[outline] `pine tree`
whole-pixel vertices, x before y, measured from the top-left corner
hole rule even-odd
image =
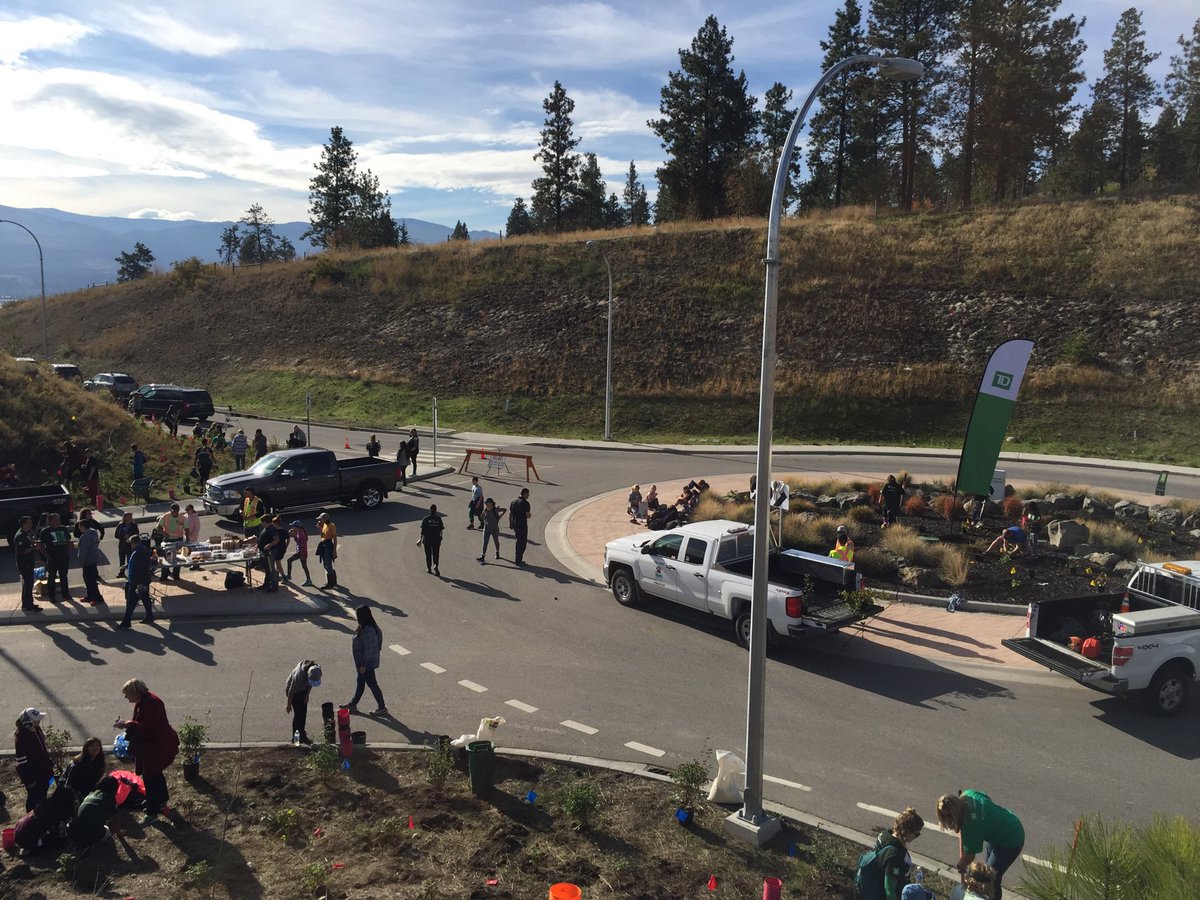
[[[709,15],[688,49],[679,49],[680,69],[669,73],[668,84],[661,89],[660,111],[663,118],[648,121],[670,158],[657,172],[659,185],[670,193],[673,214],[707,219],[727,214],[730,208],[725,194],[725,178],[752,140],[759,124],[755,98],[749,94],[744,72],[733,75],[732,40],[714,16]]]
[[[1103,99],[1117,114],[1112,150],[1119,188],[1125,189],[1137,175],[1140,161],[1147,140],[1142,115],[1158,97],[1157,85],[1147,72],[1148,66],[1161,55],[1147,51],[1140,10],[1131,7],[1122,13],[1114,31],[1112,45],[1104,54],[1104,75],[1092,89],[1097,100]]]
[[[769,171],[773,192],[773,183],[782,150],[797,112],[795,108],[789,106],[793,92],[780,82],[776,82],[766,91],[761,123],[762,143],[769,160]],[[801,156],[794,149],[789,164],[788,188],[784,200],[785,209],[798,197],[801,172]]]
[[[858,168],[862,144],[852,140],[852,127],[864,99],[862,89],[864,77],[862,72],[850,68],[837,76],[819,95],[820,108],[811,115],[808,124],[808,163],[810,179],[802,188],[804,202],[821,206],[842,205],[848,174]],[[824,53],[821,66],[823,72],[842,59],[865,52],[865,40],[861,24],[861,11],[857,0],[846,0],[844,7],[836,13],[826,39],[819,43]]]
[[[578,187],[569,209],[569,225],[576,230],[591,230],[603,228],[605,220],[606,187],[595,153],[587,153],[580,173]]]
[[[507,220],[505,232],[507,237],[515,237],[533,233],[535,229],[531,215],[523,198],[517,197]]]
[[[1188,168],[1188,157],[1184,131],[1174,106],[1168,102],[1163,108],[1149,135],[1148,157],[1153,170],[1153,179],[1161,183],[1170,184],[1181,184],[1186,180]]]
[[[605,201],[603,211],[603,227],[607,229],[620,229],[627,225],[626,211],[622,204],[620,199],[615,192],[611,192]]]
[[[635,227],[648,225],[650,221],[650,212],[646,189],[640,182],[634,161],[631,160],[627,174],[622,196],[625,210],[625,219],[628,224]]]
[[[1200,184],[1200,19],[1196,19],[1190,40],[1181,35],[1177,40],[1182,52],[1170,58],[1170,71],[1166,80],[1166,91],[1169,103],[1174,109],[1179,121],[1179,138],[1184,156],[1184,170],[1181,180],[1188,184]]]
[[[405,221],[401,220],[398,231],[398,246],[404,247],[411,246],[412,242]]]
[[[357,155],[350,140],[346,138],[341,127],[333,126],[328,144],[323,147],[321,161],[314,166],[319,173],[310,180],[310,227],[302,236],[319,247],[335,247],[347,242],[352,212],[358,190]]]
[[[470,236],[469,231],[465,223],[461,221],[457,221],[449,240],[459,241],[470,241]]]
[[[295,258],[295,249],[289,240],[276,234],[274,228],[275,222],[263,209],[261,204],[255,203],[248,209],[246,213],[232,229],[240,236],[237,246],[237,255],[239,264],[246,265],[260,264],[275,261],[286,261]]]
[[[119,263],[117,282],[127,282],[139,279],[148,275],[155,260],[153,253],[141,242],[136,242],[132,251],[123,251],[114,260]]]
[[[232,266],[237,262],[240,244],[241,242],[238,223],[233,223],[222,231],[220,245],[217,249],[218,257],[223,264]]]
[[[536,228],[541,232],[558,233],[564,229],[568,210],[578,193],[580,156],[574,151],[580,140],[574,136],[572,116],[574,104],[559,81],[555,81],[553,89],[542,104],[546,116],[541,134],[540,148],[533,158],[542,164],[544,176],[533,180],[532,212]]]
[[[946,123],[948,144],[957,149],[957,156],[948,162],[958,177],[957,191],[959,208],[969,209],[974,201],[976,164],[981,96],[994,79],[994,53],[1000,4],[1004,0],[963,0],[952,18],[947,48],[953,56],[953,62],[948,69]]]

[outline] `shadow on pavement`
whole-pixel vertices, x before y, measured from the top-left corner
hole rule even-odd
[[[442,575],[442,581],[459,590],[463,590],[470,594],[486,598],[520,602],[519,598],[489,584],[457,578],[449,578]]]
[[[1162,751],[1185,760],[1194,760],[1200,757],[1200,709],[1195,702],[1174,718],[1167,719],[1156,716],[1136,702],[1116,697],[1103,697],[1093,702],[1092,706],[1099,711],[1098,721]]]

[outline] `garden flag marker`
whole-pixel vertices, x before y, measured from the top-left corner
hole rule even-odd
[[[1005,342],[992,353],[983,376],[965,436],[956,483],[956,493],[987,497],[1001,448],[1034,343],[1028,340],[1019,339]],[[998,502],[1004,498],[991,498]]]

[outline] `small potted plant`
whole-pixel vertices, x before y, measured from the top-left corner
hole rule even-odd
[[[705,791],[708,781],[708,772],[706,766],[698,760],[690,760],[679,765],[671,774],[671,779],[674,785],[673,798],[677,807],[675,816],[680,825],[687,827],[692,823],[696,809]]]
[[[208,739],[208,726],[189,715],[178,729],[179,742],[182,755],[182,763],[185,780],[192,781],[198,778],[200,759]]]

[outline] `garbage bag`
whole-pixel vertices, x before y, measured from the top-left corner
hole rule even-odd
[[[709,801],[724,804],[742,803],[745,786],[746,768],[745,763],[735,752],[718,750],[714,752],[717,760],[717,773],[711,785],[708,796]]]

